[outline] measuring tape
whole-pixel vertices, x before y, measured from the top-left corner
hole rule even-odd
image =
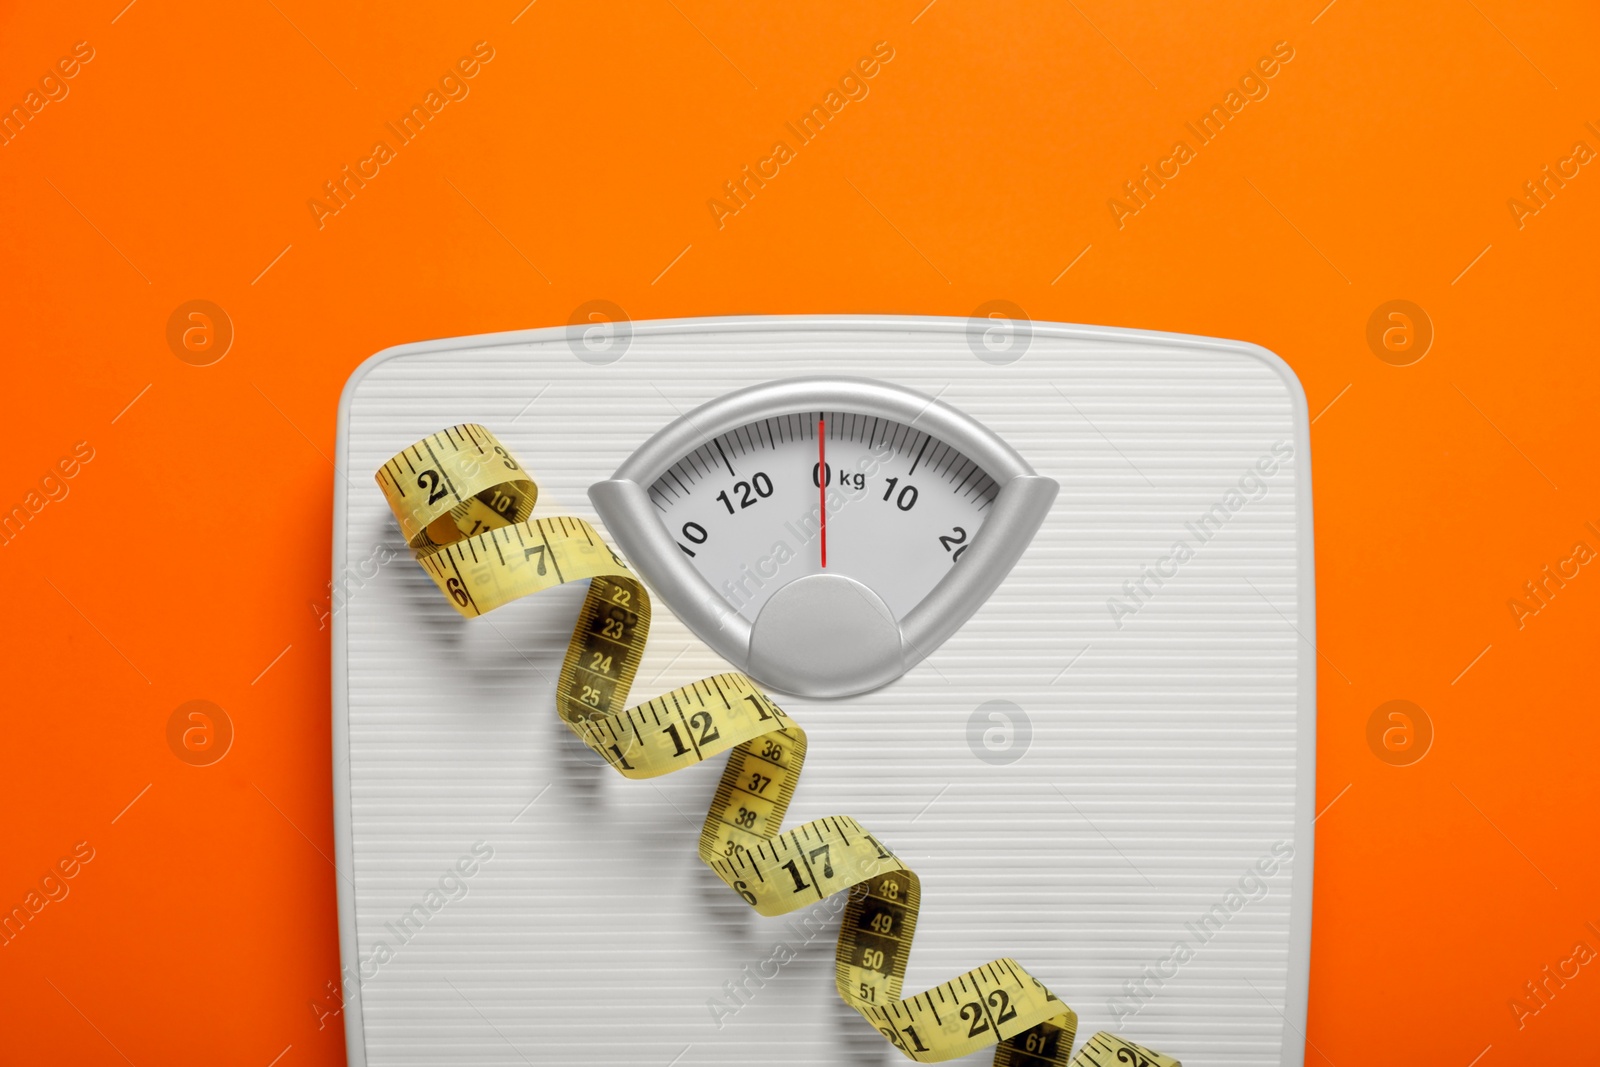
[[[900,995],[919,908],[920,880],[885,845],[849,816],[831,816],[779,833],[806,756],[806,734],[742,673],[717,674],[629,708],[624,705],[648,638],[651,604],[643,584],[587,523],[572,516],[531,520],[538,487],[514,457],[482,425],[462,424],[431,435],[391,458],[375,476],[413,554],[459,613],[472,618],[524,596],[570,582],[589,580],[556,688],[557,713],[584,743],[626,778],[642,779],[664,775],[731,751],[699,839],[699,857],[760,915],[778,916],[848,890],[836,953],[838,994],[907,1057],[920,1063],[948,1060],[996,1043],[995,1067],[1066,1067],[1076,1034],[1077,1014],[1012,959],[999,959],[905,1000]],[[1178,1061],[1104,1032],[1092,1036],[1070,1063],[1098,1067],[1181,1067]]]

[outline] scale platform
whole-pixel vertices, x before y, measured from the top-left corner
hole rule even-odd
[[[759,917],[699,862],[695,846],[723,761],[648,781],[626,781],[589,752],[556,717],[553,691],[584,583],[527,597],[476,620],[461,619],[410,555],[372,474],[399,450],[447,425],[488,426],[540,484],[535,517],[580,516],[613,541],[587,495],[660,428],[739,387],[803,375],[873,378],[938,398],[992,430],[1061,490],[1021,560],[961,627],[895,682],[861,695],[821,700],[773,694],[810,737],[810,753],[785,826],[836,813],[854,816],[922,876],[922,912],[904,986],[908,995],[1002,956],[1014,957],[1080,1014],[1080,1039],[1104,1028],[1194,1066],[1302,1065],[1310,940],[1315,762],[1314,576],[1308,416],[1301,385],[1279,357],[1241,341],[1056,324],[855,316],[706,319],[536,330],[404,345],[375,355],[352,374],[340,405],[333,571],[333,749],[339,916],[348,1057],[353,1067],[425,1064],[811,1065],[900,1063],[903,1058],[839,999],[833,984],[838,908],[830,901],[782,918]],[[636,702],[728,668],[657,596],[652,633],[630,700]],[[988,1064],[990,1049],[957,1062]]]

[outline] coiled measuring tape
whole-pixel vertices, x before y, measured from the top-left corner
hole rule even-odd
[[[836,954],[838,994],[908,1058],[920,1062],[945,1061],[996,1043],[996,1067],[1065,1067],[1077,1031],[1077,1014],[1012,959],[998,959],[905,1000],[900,995],[921,899],[919,878],[852,817],[831,816],[779,833],[806,756],[806,733],[744,675],[725,672],[629,707],[624,706],[648,637],[651,602],[640,580],[585,521],[570,516],[531,520],[538,487],[514,457],[482,425],[464,424],[435,433],[392,457],[375,476],[415,557],[462,616],[476,617],[513,600],[572,581],[590,581],[556,686],[557,713],[586,745],[626,778],[642,779],[664,775],[731,752],[699,839],[699,857],[762,916],[778,916],[847,890]],[[1092,1036],[1070,1063],[1098,1067],[1181,1067],[1178,1061],[1104,1032]]]

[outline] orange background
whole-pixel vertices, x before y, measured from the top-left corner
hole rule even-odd
[[[1506,202],[1582,142],[1600,150],[1600,72],[1593,5],[1446,0],[1123,6],[1099,0],[1008,7],[961,1],[815,5],[773,16],[720,0],[601,5],[549,0],[354,10],[290,0],[219,5],[107,0],[84,5],[7,4],[0,16],[0,104],[17,103],[83,40],[95,55],[0,153],[6,427],[0,508],[19,504],[80,440],[95,456],[0,554],[7,594],[0,904],[9,910],[82,840],[95,856],[0,954],[3,1062],[333,1064],[343,1061],[337,954],[331,813],[327,605],[336,400],[347,375],[371,352],[412,340],[559,324],[588,299],[611,299],[635,319],[736,313],[887,312],[966,316],[988,299],[1012,300],[1034,318],[1241,337],[1279,352],[1302,378],[1313,416],[1320,653],[1319,806],[1308,1064],[1537,1064],[1597,1053],[1600,965],[1592,963],[1519,1024],[1509,1002],[1583,941],[1600,950],[1595,639],[1600,579],[1586,566],[1520,627],[1507,602],[1581,540],[1597,550],[1595,299],[1600,167],[1587,165],[1521,226]],[[306,205],[479,40],[495,50],[469,87],[322,228]],[[896,56],[797,158],[719,230],[706,201],[770,146],[879,40]],[[1295,57],[1121,230],[1106,203],[1170,146],[1280,40]],[[182,763],[167,745],[167,718],[191,698],[221,704],[237,729],[232,750],[208,768]],[[1367,718],[1390,698],[1420,704],[1437,734],[1421,763],[1391,767],[1368,749]],[[225,308],[237,337],[221,362],[196,368],[168,349],[167,317],[195,297]],[[1394,297],[1420,304],[1437,333],[1424,360],[1396,368],[1368,349],[1367,318]]]

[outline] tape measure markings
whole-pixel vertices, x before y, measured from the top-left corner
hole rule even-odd
[[[581,518],[531,519],[539,488],[488,429],[465,423],[431,435],[393,456],[375,476],[415,557],[459,614],[472,618],[524,596],[586,578],[589,582],[556,685],[557,713],[581,741],[627,779],[651,779],[729,752],[698,842],[700,859],[762,916],[783,915],[840,892],[849,893],[841,918],[834,973],[840,997],[914,1062],[940,1062],[994,1044],[996,1067],[1067,1067],[1077,1027],[1077,1014],[1011,958],[995,960],[906,999],[900,997],[920,907],[921,879],[849,815],[830,815],[781,831],[807,754],[807,734],[745,676],[734,671],[711,676],[624,708],[648,639],[650,595],[626,564]],[[1073,1067],[1182,1067],[1177,1061],[1102,1032],[1071,1061]],[[408,493],[406,474],[421,493]]]

